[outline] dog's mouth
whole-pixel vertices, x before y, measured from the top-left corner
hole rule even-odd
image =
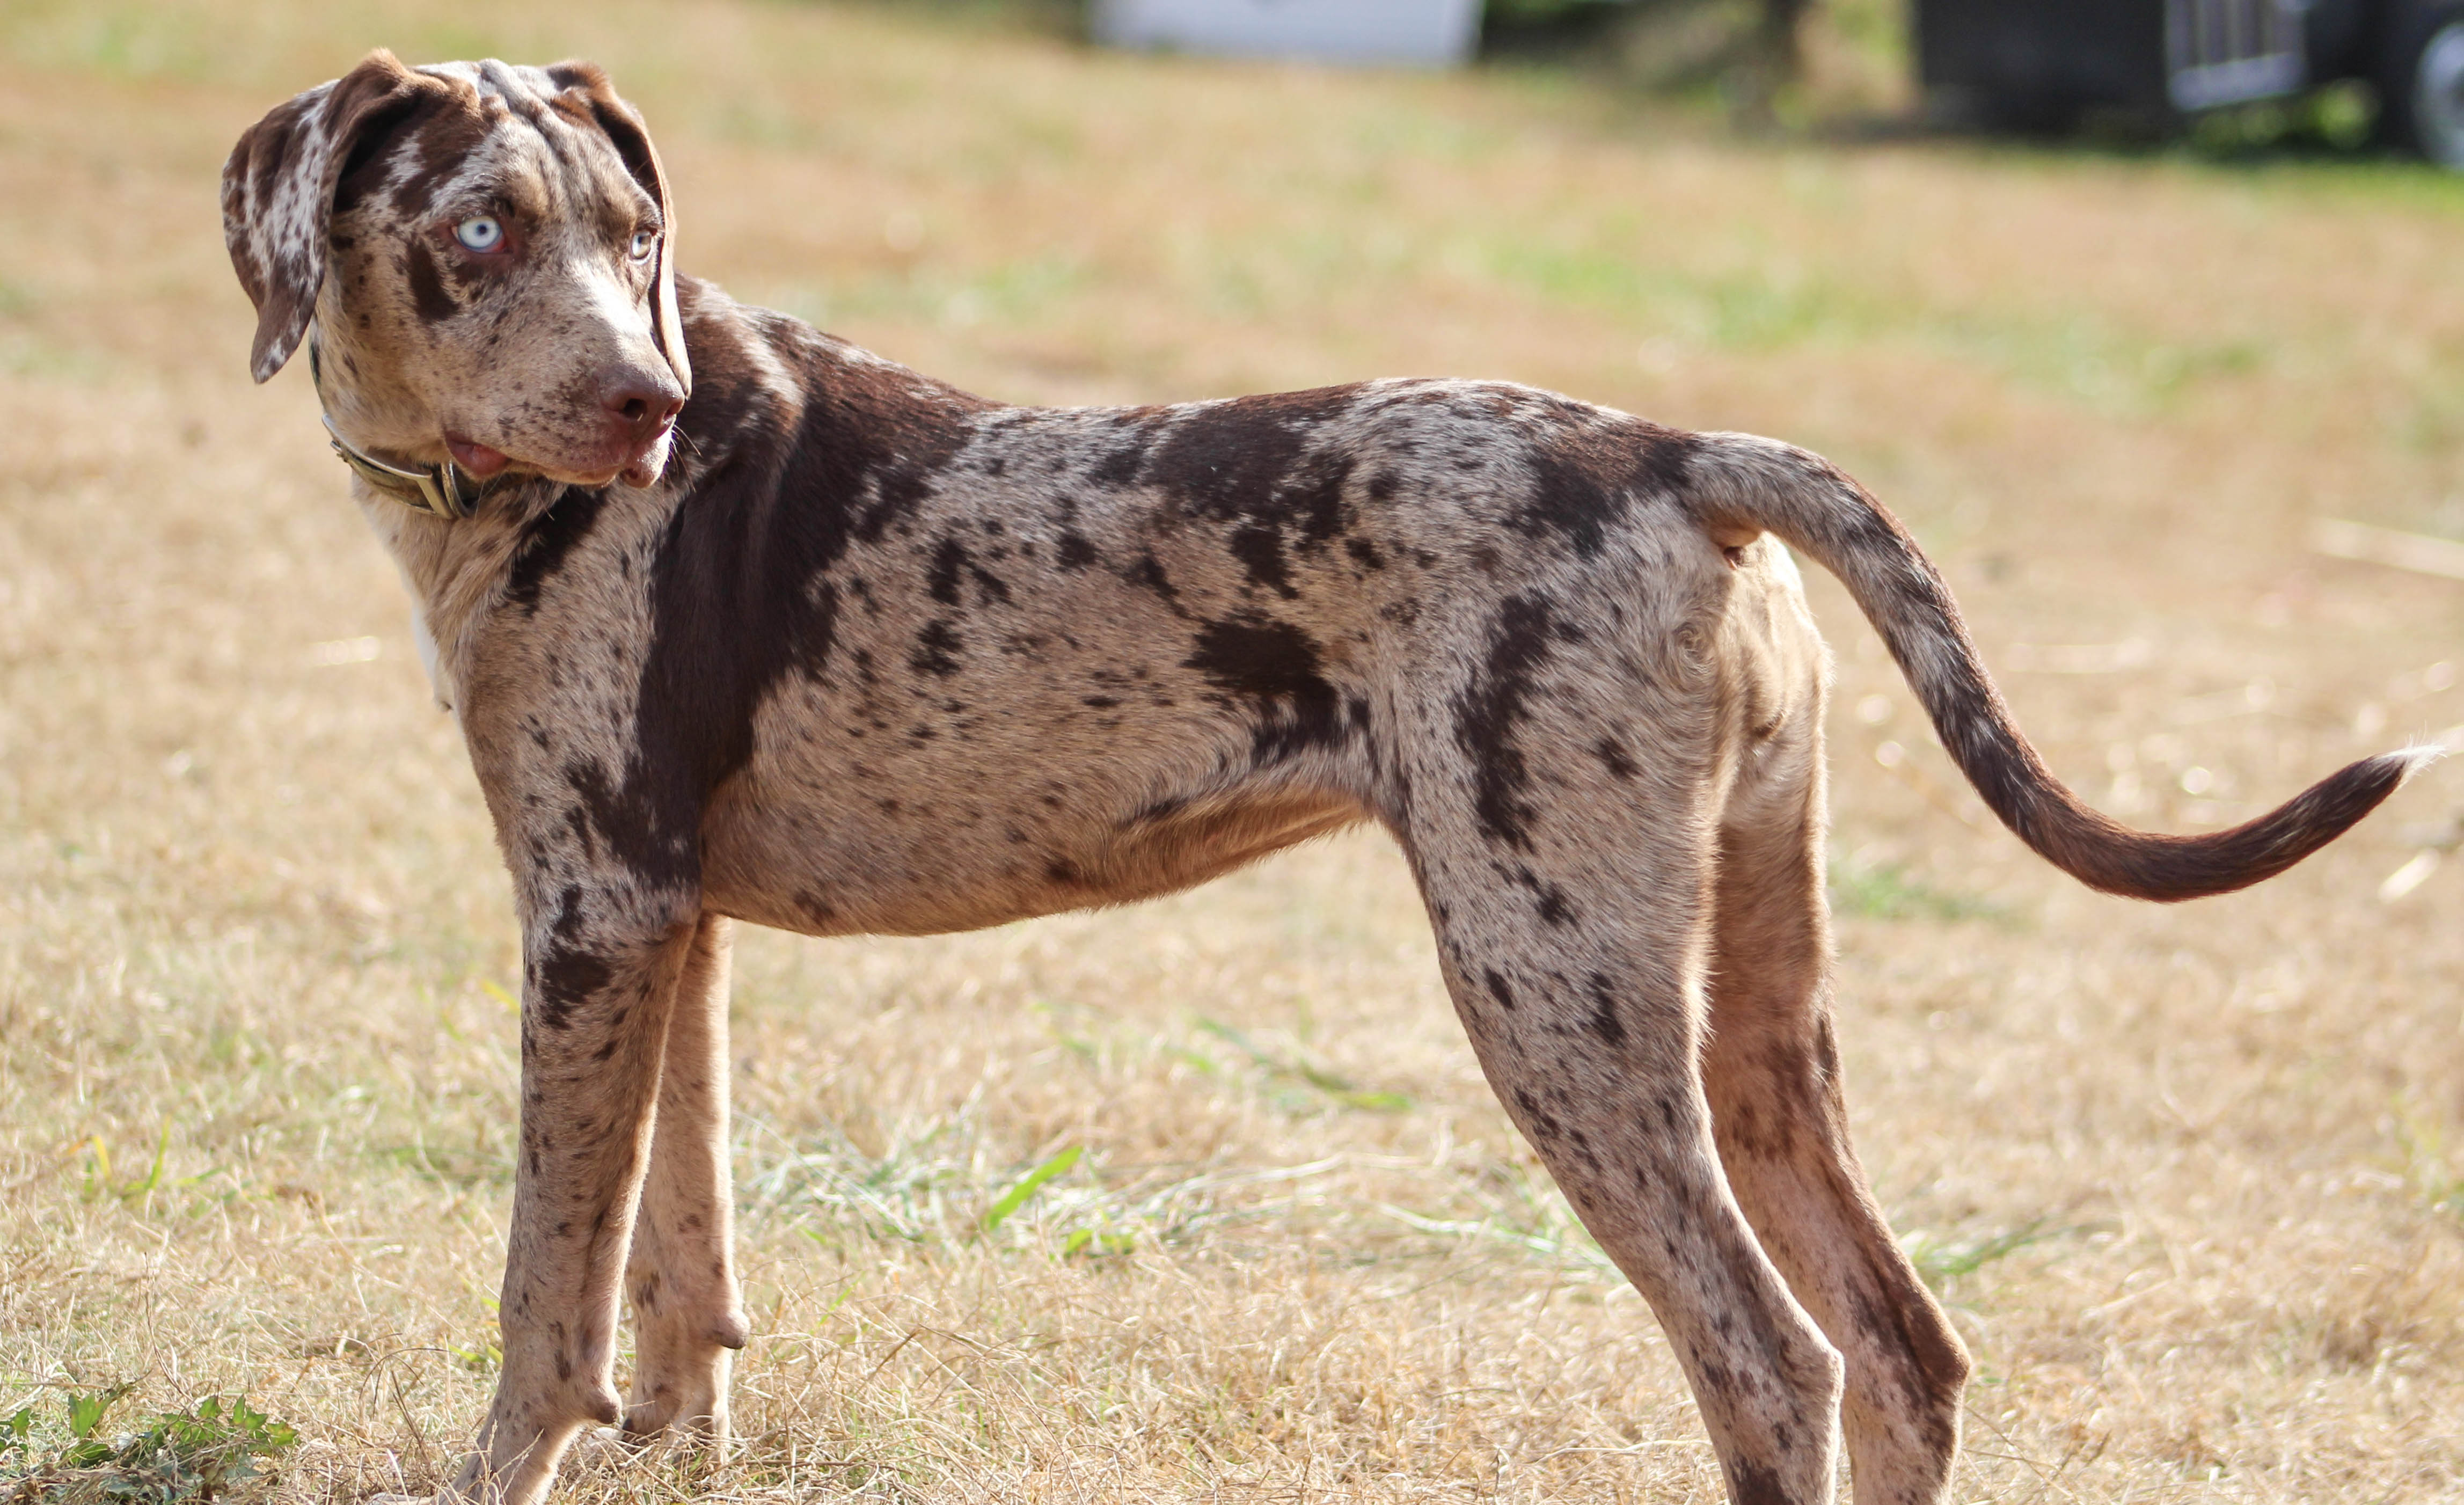
[[[503,452],[483,444],[449,433],[446,437],[446,445],[454,463],[474,477],[486,480],[503,471],[510,463],[510,457]]]
[[[670,453],[673,423],[671,419],[661,423],[648,437],[628,452],[618,474],[627,485],[644,489],[654,483],[664,469]]]
[[[445,444],[454,463],[471,476],[483,481],[516,466],[566,484],[596,488],[620,480],[637,489],[654,484],[664,469],[672,430],[672,422],[662,424],[641,443],[618,447],[613,453],[576,464],[558,464],[540,460],[517,459],[497,448],[450,432],[445,435]]]

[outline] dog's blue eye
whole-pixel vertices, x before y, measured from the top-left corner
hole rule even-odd
[[[500,223],[493,216],[474,216],[459,223],[454,230],[455,237],[460,244],[471,251],[483,253],[495,250],[502,243],[504,232]]]
[[[647,257],[654,247],[657,238],[654,232],[645,229],[635,231],[629,245],[629,252],[632,257],[637,260]]]

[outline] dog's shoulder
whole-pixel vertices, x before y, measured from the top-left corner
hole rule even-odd
[[[819,429],[915,431],[957,425],[1001,405],[924,374],[778,311],[738,302],[711,281],[679,276],[678,301],[695,374],[695,387],[678,424],[704,450],[759,425],[780,435],[798,432],[806,443],[825,437]]]

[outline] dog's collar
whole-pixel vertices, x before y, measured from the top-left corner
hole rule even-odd
[[[312,338],[308,347],[310,371],[320,408],[320,415],[335,454],[372,487],[416,510],[450,521],[470,518],[494,487],[495,477],[484,481],[451,462],[406,469],[376,458],[346,440],[334,424],[324,402],[319,343]]]

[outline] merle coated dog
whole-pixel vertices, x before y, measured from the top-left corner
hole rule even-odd
[[[222,200],[232,260],[259,313],[253,370],[268,379],[303,343],[362,506],[410,586],[437,693],[457,713],[515,883],[525,947],[519,1151],[495,1399],[450,1498],[532,1502],[586,1425],[727,1437],[730,1357],[748,1338],[731,1261],[725,1009],[732,920],[820,935],[941,933],[1177,891],[1312,836],[1375,820],[1397,839],[1425,896],[1446,982],[1489,1081],[1600,1243],[1651,1303],[1689,1378],[1735,1500],[1828,1500],[1842,1424],[1859,1502],[1939,1501],[1955,1453],[1968,1356],[1885,1226],[1848,1141],[1834,1034],[1823,879],[1825,656],[1783,541],[1841,578],[1893,652],[1953,759],[2020,840],[2094,887],[2157,900],[2217,893],[2273,875],[2331,839],[2394,789],[2417,760],[2398,753],[2355,764],[2248,826],[2196,838],[2132,833],[2086,808],[2051,776],[2012,722],[1940,577],[1886,510],[1822,458],[1767,438],[1686,432],[1514,385],[1411,380],[1169,407],[1047,410],[977,398],[675,274],[673,200],[643,122],[590,65],[405,67],[384,53],[271,112],[231,154]],[[613,1372],[620,1290],[632,1303],[639,1361],[626,1399]]]

